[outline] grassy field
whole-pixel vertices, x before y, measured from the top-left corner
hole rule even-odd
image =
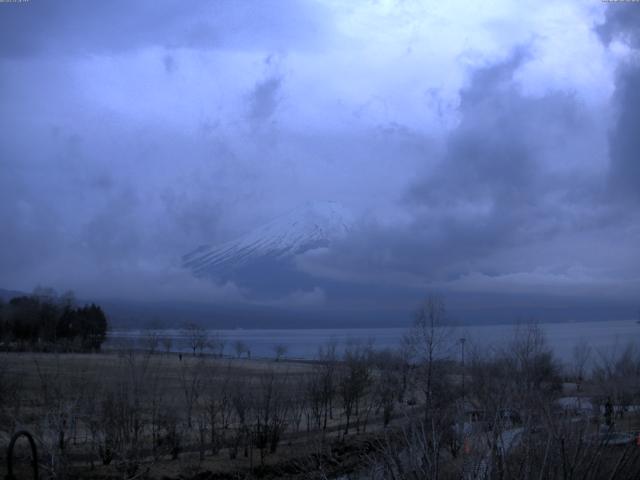
[[[196,356],[184,354],[180,360],[178,354],[160,354],[146,355],[142,352],[134,353],[134,360],[128,352],[92,353],[73,353],[57,354],[25,352],[21,353],[0,353],[0,361],[3,366],[3,373],[9,377],[19,378],[26,394],[35,396],[43,386],[43,377],[54,378],[67,383],[78,381],[97,380],[101,382],[109,382],[122,378],[124,368],[128,366],[130,361],[136,361],[141,365],[142,357],[148,363],[145,367],[149,376],[158,375],[163,384],[163,388],[172,393],[181,388],[181,378],[184,370],[191,370],[203,364],[217,374],[222,371],[230,376],[257,377],[266,372],[271,372],[296,376],[311,372],[313,368],[312,362],[277,361],[264,359],[253,360],[230,358],[219,358]]]
[[[171,354],[148,354],[141,352],[114,352],[94,354],[0,353],[1,376],[3,381],[1,443],[7,446],[11,430],[26,429],[36,436],[40,450],[40,461],[45,470],[64,470],[65,474],[85,478],[104,477],[125,478],[143,474],[151,478],[174,477],[206,471],[217,472],[221,478],[237,478],[238,472],[259,470],[264,478],[278,478],[284,470],[296,478],[295,471],[305,469],[310,456],[320,453],[333,457],[339,454],[331,451],[331,443],[342,437],[343,419],[337,415],[328,421],[320,439],[305,409],[303,388],[318,369],[313,362],[230,359]],[[277,449],[260,444],[258,425],[280,429]],[[113,459],[106,466],[104,450],[106,444],[113,444]],[[360,447],[347,448],[341,443],[342,455],[348,456]],[[353,438],[354,445],[368,436],[363,433]],[[347,468],[351,461],[344,457],[341,468]],[[179,441],[165,439],[179,435]],[[180,445],[172,450],[171,443]]]

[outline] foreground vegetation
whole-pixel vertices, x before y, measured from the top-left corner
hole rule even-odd
[[[575,349],[571,365],[560,366],[546,345],[541,330],[533,324],[521,327],[507,346],[482,352],[452,336],[446,326],[443,302],[433,297],[420,309],[404,346],[396,351],[377,351],[365,343],[351,343],[339,354],[335,344],[323,346],[314,362],[251,360],[200,354],[195,341],[204,342],[202,332],[193,331],[193,354],[184,356],[157,350],[158,341],[149,341],[147,350],[123,349],[113,353],[85,354],[2,353],[0,366],[0,434],[5,445],[11,433],[25,427],[36,435],[44,474],[51,478],[241,478],[502,479],[635,479],[640,468],[640,447],[637,442],[640,384],[640,351],[632,347],[614,352],[592,352],[586,344]]]

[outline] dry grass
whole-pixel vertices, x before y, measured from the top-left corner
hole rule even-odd
[[[7,375],[20,375],[27,385],[34,386],[39,383],[40,375],[60,375],[67,378],[92,378],[99,377],[107,381],[113,378],[119,378],[122,374],[123,360],[129,353],[123,352],[99,353],[95,354],[83,353],[54,354],[24,352],[26,353],[0,353],[0,361]],[[212,367],[230,369],[232,375],[258,376],[266,371],[273,371],[285,374],[303,374],[311,371],[313,365],[309,362],[279,361],[261,359],[253,360],[229,358],[220,359],[211,357],[192,356],[184,354],[181,361],[177,354],[155,354],[148,357],[150,370],[162,371],[164,379],[170,384],[178,382],[182,365],[191,366],[202,361]],[[138,352],[138,356],[145,355]]]
[[[258,389],[264,376],[274,376],[287,379],[290,385],[301,385],[303,377],[313,371],[314,365],[309,362],[217,358],[170,354],[147,354],[140,352],[112,352],[92,354],[0,353],[0,371],[5,384],[15,386],[19,405],[19,414],[15,416],[16,424],[0,426],[0,439],[6,446],[11,430],[23,428],[35,433],[40,443],[56,444],[55,434],[46,435],[43,431],[51,417],[55,418],[59,411],[52,404],[81,402],[98,403],[106,391],[123,382],[130,381],[129,385],[138,384],[148,394],[154,387],[160,391],[164,404],[170,407],[184,421],[184,385],[185,371],[189,376],[198,370],[209,385],[224,381],[239,382],[249,386],[246,395],[253,396],[251,388]],[[199,471],[209,471],[227,474],[250,469],[260,464],[258,452],[253,450],[248,458],[242,450],[236,459],[231,460],[227,448],[222,448],[216,456],[207,455],[201,461],[197,451],[197,433],[195,427],[185,437],[183,450],[178,460],[172,460],[166,453],[153,460],[149,450],[143,469],[149,468],[150,478],[175,477],[185,473],[194,475]],[[114,465],[102,466],[89,447],[90,428],[80,419],[73,432],[74,440],[68,439],[67,451],[77,472],[85,472],[82,478],[105,477],[122,478],[122,474]],[[304,432],[299,435],[290,432],[285,435],[277,453],[266,456],[265,463],[267,467],[295,463],[298,456],[305,457],[314,452],[315,445],[308,446]],[[0,458],[0,476],[5,476],[4,451]],[[5,400],[4,415],[11,411],[11,406]],[[41,449],[40,461],[43,461],[45,447]],[[129,378],[134,375],[142,375],[136,381]],[[149,402],[152,396],[146,395],[145,402]],[[94,457],[92,462],[87,458],[90,454]],[[147,444],[153,444],[148,437]]]

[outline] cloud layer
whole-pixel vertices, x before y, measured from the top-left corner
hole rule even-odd
[[[336,200],[352,209],[360,225],[351,239],[321,254],[300,258],[298,268],[323,280],[389,286],[393,289],[547,293],[633,299],[640,284],[640,162],[640,124],[639,9],[635,5],[583,6],[567,0],[543,6],[533,2],[496,1],[482,8],[463,2],[236,2],[48,2],[0,5],[0,220],[3,230],[0,252],[0,286],[28,289],[39,282],[85,295],[239,301],[247,297],[242,285],[198,281],[179,268],[180,256],[198,245],[225,241],[309,200]],[[341,296],[319,283],[310,290],[293,291],[278,301],[305,304],[328,303]]]

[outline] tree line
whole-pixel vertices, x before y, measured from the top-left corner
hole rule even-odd
[[[5,349],[49,351],[98,351],[106,338],[108,327],[108,320],[101,307],[93,303],[82,306],[76,306],[74,296],[71,292],[58,296],[53,290],[38,288],[32,295],[18,296],[10,299],[8,303],[0,302],[0,342]]]

